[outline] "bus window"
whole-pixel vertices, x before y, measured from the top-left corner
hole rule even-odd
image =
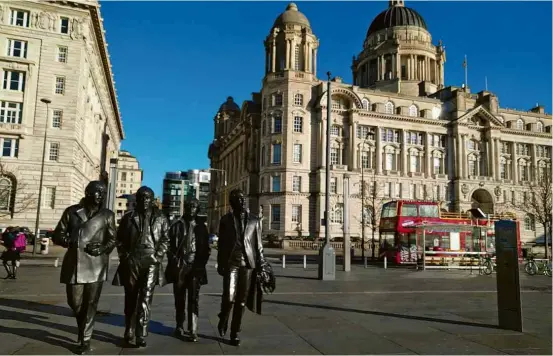
[[[401,209],[401,213],[400,216],[405,217],[416,217],[417,215],[417,206],[413,204],[403,204]]]
[[[396,217],[397,215],[397,213],[396,202],[392,202],[385,205],[384,205],[381,218],[385,218]]]
[[[381,236],[381,247],[384,248],[390,248],[394,246],[395,246],[395,233],[382,233]]]
[[[419,208],[420,217],[430,217],[435,218],[439,217],[439,210],[437,205],[420,205]]]

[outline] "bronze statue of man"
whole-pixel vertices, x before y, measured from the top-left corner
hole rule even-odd
[[[67,248],[62,264],[60,282],[66,284],[67,300],[77,319],[78,330],[79,354],[88,354],[91,350],[90,342],[93,331],[95,315],[103,284],[107,279],[109,259],[109,255],[116,245],[114,213],[110,210],[102,207],[107,189],[106,185],[100,181],[91,181],[85,189],[85,196],[80,203],[69,207],[65,210],[53,234],[53,242]]]
[[[155,286],[164,284],[162,261],[167,250],[169,242],[168,231],[168,221],[161,211],[154,205],[154,193],[148,186],[142,186],[136,193],[136,203],[135,210],[129,212],[123,216],[117,231],[117,246],[120,262],[119,266],[113,281],[113,285],[124,286],[125,294],[125,327],[124,342],[129,347],[135,340],[138,347],[146,347],[146,340],[151,313],[151,307]]]
[[[245,207],[245,198],[242,190],[236,189],[230,193],[229,199],[232,210],[220,219],[217,264],[217,271],[223,278],[223,292],[219,317],[218,329],[220,336],[224,337],[228,328],[228,324],[231,311],[233,312],[231,326],[230,340],[232,345],[238,346],[240,342],[239,335],[243,314],[251,292],[256,292],[260,288],[257,282],[262,283],[265,290],[274,291],[274,276],[270,267],[264,258],[262,241],[260,220],[256,214],[250,214]],[[251,278],[255,270],[255,277]],[[258,309],[261,302],[258,301]]]
[[[197,341],[200,286],[207,284],[206,265],[210,255],[209,236],[205,220],[199,214],[199,202],[196,198],[185,204],[183,216],[172,224],[169,231],[170,241],[168,252],[168,264],[165,273],[166,281],[173,284],[173,290],[176,313],[176,322],[175,337],[185,337],[184,327],[186,302],[188,293],[188,325],[189,340],[193,342]]]

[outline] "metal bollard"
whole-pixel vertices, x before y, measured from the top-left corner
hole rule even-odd
[[[307,266],[306,259],[306,255],[304,255],[303,258],[303,268],[306,269],[306,264]]]
[[[363,263],[364,261],[364,268],[367,268],[367,256],[364,256]]]
[[[54,266],[56,269],[59,265],[59,258],[56,258],[54,262]]]
[[[384,260],[384,269],[387,269],[387,258],[385,255]]]
[[[284,254],[282,256],[282,267],[284,270],[286,263],[286,258]]]

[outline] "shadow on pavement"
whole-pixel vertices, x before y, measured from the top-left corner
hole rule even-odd
[[[42,326],[48,329],[55,329],[75,335],[75,342],[77,337],[78,329],[76,326],[72,326],[60,324],[49,321],[47,317],[34,314],[34,312],[38,312],[61,316],[70,317],[72,321],[76,323],[71,308],[25,300],[2,298],[0,296],[0,319],[11,320],[30,323]],[[107,312],[98,311],[95,320],[96,324],[101,323],[122,327],[122,334],[125,325],[124,316]],[[93,339],[101,342],[110,343],[119,346],[121,343],[121,337],[95,329],[93,333]],[[154,334],[167,335],[172,333],[172,329],[159,322],[150,321],[149,332]],[[54,345],[60,345],[59,341],[47,338],[43,339],[32,337],[38,340],[51,343]],[[3,306],[13,308],[21,309],[23,311],[12,311],[1,308]],[[12,328],[5,328],[7,333]],[[0,325],[5,325],[5,323],[0,322]],[[37,330],[38,333],[43,331]],[[12,330],[17,331],[17,329]]]
[[[23,338],[31,339],[43,342],[55,346],[59,346],[64,348],[72,352],[76,351],[76,345],[73,340],[66,337],[53,334],[48,331],[38,329],[22,328],[16,328],[8,327],[0,325],[0,334],[11,334]],[[2,312],[2,317],[3,319],[4,312]]]
[[[308,304],[294,302],[280,301],[265,299],[264,302],[267,303],[304,307],[347,312],[359,313],[363,314],[381,316],[405,319],[423,321],[441,323],[459,325],[497,329],[501,329],[498,325],[478,323],[450,320],[419,316],[404,315],[400,314],[374,311],[363,310],[348,308],[328,306]]]
[[[286,275],[276,275],[275,273],[275,277],[280,278],[298,279],[319,280],[318,279],[317,277],[302,276]]]

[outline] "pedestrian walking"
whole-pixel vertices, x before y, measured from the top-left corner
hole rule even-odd
[[[20,253],[25,250],[26,244],[26,239],[24,233],[18,228],[13,228],[9,227],[2,235],[3,243],[6,250],[2,254],[1,258],[3,261],[4,268],[6,269],[7,275],[4,279],[17,279],[17,271],[20,265]]]

